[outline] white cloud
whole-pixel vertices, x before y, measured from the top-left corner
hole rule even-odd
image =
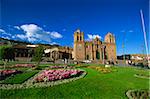
[[[25,35],[21,34],[17,34],[16,37],[23,39],[27,38]]]
[[[12,34],[8,33],[2,33],[7,35],[9,36],[12,36]]]
[[[28,36],[32,36],[32,34],[36,34],[38,31],[42,31],[42,28],[41,28],[34,24],[26,24],[19,27],[21,28],[21,29],[26,32]]]
[[[49,44],[54,45],[56,45],[54,44],[59,45],[59,43],[53,42]]]
[[[123,33],[130,32],[130,33],[135,31],[131,30],[124,31],[126,30],[124,30],[119,31]]]
[[[32,42],[36,40],[36,38],[37,38],[41,37],[39,36],[39,32],[43,30],[42,29],[36,25],[34,24],[26,24],[19,27],[25,32],[25,35],[21,34],[17,36],[21,38],[21,39],[24,38],[22,39],[27,38],[28,40],[28,41]]]
[[[10,37],[6,36],[1,36],[1,37],[6,39],[10,39]]]
[[[99,35],[97,35],[87,34],[88,38],[88,40],[91,40],[96,38],[97,36],[100,40],[101,39],[103,38]]]
[[[50,32],[51,37],[54,38],[62,38],[62,35],[57,32],[53,31],[54,32]]]
[[[15,37],[16,36],[12,36],[13,40]]]
[[[15,26],[13,27],[17,29],[20,30],[20,27],[18,26]]]
[[[0,28],[0,33],[6,33],[5,30],[1,29]]]
[[[93,39],[93,36],[89,34],[87,34],[87,35],[89,39]]]
[[[10,38],[17,39],[17,38],[28,41],[33,43],[36,42],[41,42],[48,43],[57,44],[56,42],[52,42],[52,39],[58,39],[63,37],[61,34],[55,31],[49,32],[51,31],[46,31],[41,27],[37,26],[39,25],[33,24],[23,24],[25,25],[17,26],[13,26],[13,28],[18,29],[20,32],[20,34],[12,34],[8,33],[4,30],[0,28],[1,38],[2,36],[6,38]]]
[[[38,25],[32,24],[24,24],[26,25],[21,25],[19,28],[24,31],[25,34],[18,34],[17,37],[19,37],[21,39],[26,39],[30,42],[39,41],[44,41],[50,43],[52,38],[58,39],[56,38],[62,38],[62,35],[60,33],[53,31],[55,32],[44,31],[43,28],[39,27]]]
[[[6,32],[5,30],[1,29],[0,28],[0,32],[4,37],[4,35],[7,36],[13,36],[11,34]]]

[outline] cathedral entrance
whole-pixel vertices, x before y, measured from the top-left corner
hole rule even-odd
[[[88,56],[87,54],[86,59],[89,60],[89,55]]]
[[[96,54],[96,59],[100,59],[100,54],[97,49]]]

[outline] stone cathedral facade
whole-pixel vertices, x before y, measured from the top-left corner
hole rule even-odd
[[[101,63],[104,62],[110,61],[111,62],[116,62],[117,57],[116,56],[116,47],[115,38],[113,34],[111,33],[110,32],[105,35],[105,38],[103,42],[97,37],[91,41],[85,41],[84,38],[84,34],[85,33],[81,32],[79,29],[74,32],[74,47],[73,52],[74,56],[74,60],[81,60],[79,61],[88,60],[93,60],[101,62]]]

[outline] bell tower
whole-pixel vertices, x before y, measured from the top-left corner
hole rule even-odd
[[[117,60],[116,51],[116,47],[115,38],[113,34],[109,32],[108,34],[107,32],[107,36],[106,34],[105,39],[106,51],[105,55],[106,53],[107,59],[107,60],[115,62]]]
[[[105,37],[105,42],[110,43],[114,43],[115,45],[115,38],[113,34],[109,32],[109,34],[108,32],[106,36]]]
[[[77,29],[74,33],[74,50],[73,48],[74,52],[74,60],[84,60],[85,58],[85,50],[84,37],[84,33],[79,30],[81,29]]]

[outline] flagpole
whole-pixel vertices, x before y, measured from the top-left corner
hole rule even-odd
[[[144,38],[146,50],[146,52],[148,63],[149,68],[150,67],[150,63],[148,57],[149,52],[148,51],[148,46],[147,42],[146,33],[145,27],[144,18],[142,10],[140,10],[141,19],[142,25],[142,29],[144,34]]]

